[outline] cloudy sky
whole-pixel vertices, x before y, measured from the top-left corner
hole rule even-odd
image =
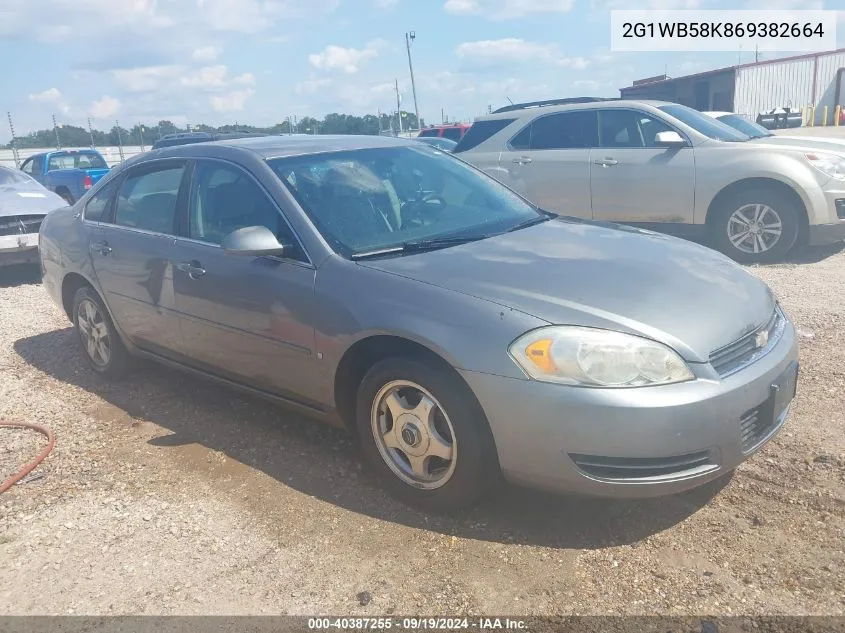
[[[84,125],[88,116],[97,128],[108,129],[117,118],[124,127],[166,119],[178,124],[239,122],[264,125],[279,122],[289,115],[323,115],[329,112],[359,113],[395,110],[394,78],[398,78],[404,109],[413,110],[403,33],[416,31],[413,51],[420,111],[429,122],[440,121],[442,109],[449,118],[471,120],[491,106],[519,100],[578,95],[618,96],[618,89],[635,79],[665,72],[675,76],[751,60],[754,53],[611,53],[609,38],[610,8],[840,8],[838,0],[0,0],[0,59],[2,63],[1,108],[12,112],[18,134],[50,126],[52,113],[61,122]],[[838,46],[845,46],[845,12],[840,12]],[[10,134],[4,120],[0,125],[0,142],[8,142]]]

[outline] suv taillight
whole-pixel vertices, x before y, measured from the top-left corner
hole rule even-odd
[[[86,175],[83,180],[83,186],[85,190],[90,190],[93,185],[93,181],[90,175]]]

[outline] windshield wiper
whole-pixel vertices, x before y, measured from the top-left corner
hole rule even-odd
[[[471,236],[452,236],[411,241],[406,242],[401,245],[366,251],[351,254],[351,259],[357,260],[401,253],[420,252],[428,250],[433,250],[480,240],[493,236],[489,234],[483,234]]]
[[[546,222],[555,217],[555,214],[543,210],[539,210],[543,215],[538,216],[526,219],[507,229],[506,233],[508,233],[516,231]]]

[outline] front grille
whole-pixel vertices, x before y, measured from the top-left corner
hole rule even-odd
[[[835,207],[838,219],[845,219],[845,199],[835,199]]]
[[[20,215],[18,216],[10,216],[0,218],[0,236],[4,236],[33,233],[38,233],[44,216],[42,215]]]
[[[580,470],[593,477],[606,480],[643,481],[676,477],[680,475],[700,474],[716,468],[709,451],[702,451],[684,455],[659,458],[627,458],[574,454],[569,455],[573,460]]]
[[[724,377],[738,370],[762,356],[777,343],[784,329],[786,320],[780,309],[776,308],[767,323],[730,344],[711,353],[709,359],[713,367],[720,376]],[[768,336],[765,344],[760,346],[757,339],[758,335],[765,332]]]
[[[775,431],[781,421],[785,418],[782,414],[779,419],[775,419],[771,413],[767,413],[767,409],[766,405],[762,405],[746,412],[740,419],[741,441],[741,445],[743,452],[749,452],[770,436]]]

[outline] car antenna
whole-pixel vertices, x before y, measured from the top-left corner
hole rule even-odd
[[[514,103],[507,95],[506,98],[511,105],[514,105]]]

